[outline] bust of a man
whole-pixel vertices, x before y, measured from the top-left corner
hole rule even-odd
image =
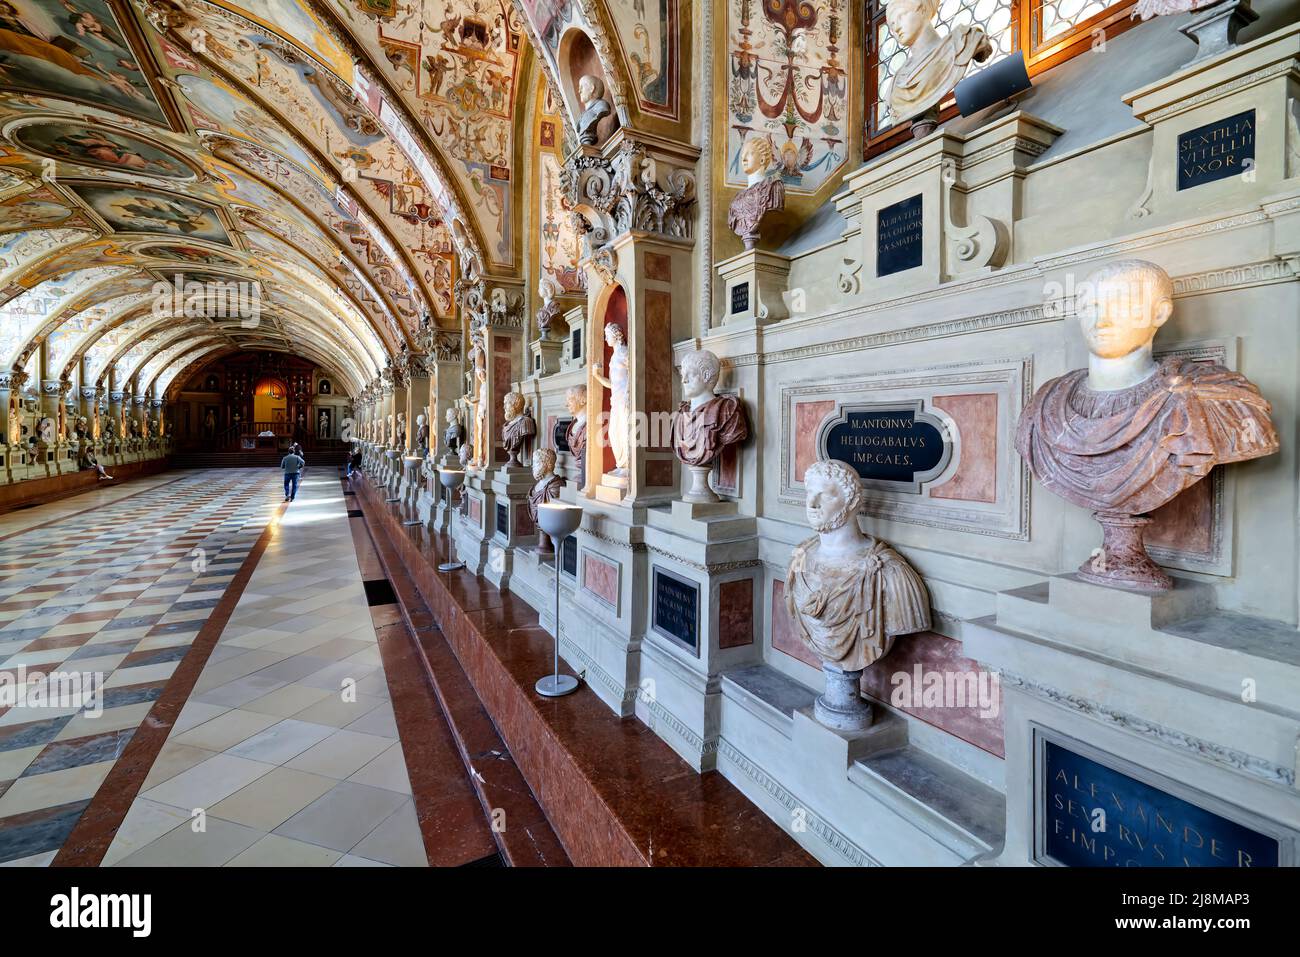
[[[579,80],[577,89],[579,101],[584,110],[577,120],[577,132],[580,145],[598,145],[599,137],[598,127],[601,120],[612,113],[611,105],[603,98],[604,90],[604,80],[593,75],[584,75]]]
[[[672,419],[671,437],[674,451],[678,458],[692,473],[695,479],[694,486],[683,496],[686,501],[708,502],[717,500],[707,485],[707,474],[715,459],[726,447],[744,441],[749,433],[746,409],[735,395],[716,395],[715,390],[721,371],[721,364],[717,356],[708,350],[700,350],[684,356],[680,367],[683,399]]]
[[[529,513],[536,526],[538,509],[540,504],[558,499],[564,483],[564,479],[555,473],[556,452],[549,448],[537,448],[532,455],[532,474],[535,482],[528,494],[528,505]],[[547,553],[552,551],[550,537],[543,532],[539,532],[539,551]]]
[[[566,394],[566,408],[573,418],[566,428],[566,443],[577,464],[579,473],[578,486],[585,486],[585,478],[587,435],[587,385],[576,385],[569,388]]]
[[[771,141],[767,136],[751,136],[742,147],[741,158],[742,169],[746,173],[748,186],[735,196],[729,206],[728,227],[739,236],[747,250],[755,248],[760,238],[760,223],[768,212],[784,209],[784,182],[778,177],[768,178],[768,172],[774,164],[774,153]]]
[[[905,61],[890,82],[885,97],[891,116],[898,122],[923,119],[913,127],[916,135],[924,135],[934,128],[940,103],[964,76],[972,60],[983,63],[992,53],[992,46],[981,27],[968,24],[955,27],[947,36],[941,36],[931,23],[939,7],[940,0],[887,0],[886,19],[890,32],[907,52]]]
[[[563,290],[553,276],[546,274],[539,280],[538,291],[543,303],[536,313],[535,319],[541,339],[546,339],[553,324],[560,314],[562,308],[556,298]]]
[[[448,407],[444,414],[446,426],[443,436],[444,442],[450,451],[454,453],[460,449],[464,439],[464,428],[461,423],[459,410],[454,407]]]
[[[832,460],[815,462],[805,473],[806,515],[816,535],[794,548],[785,584],[785,604],[797,636],[822,660],[827,682],[826,693],[817,700],[814,716],[825,725],[843,730],[859,730],[870,724],[870,707],[857,694],[862,670],[889,652],[897,636],[930,628],[929,593],[917,572],[888,545],[863,533],[856,518],[862,500],[858,474],[842,462]]]
[[[1019,419],[1015,446],[1037,479],[1051,492],[1093,512],[1103,529],[1103,550],[1080,567],[1079,576],[1098,583],[1161,590],[1171,587],[1172,581],[1146,554],[1143,538],[1147,515],[1208,474],[1215,465],[1261,457],[1278,451],[1279,439],[1270,417],[1271,406],[1248,379],[1218,364],[1173,357],[1155,361],[1152,339],[1173,313],[1173,285],[1167,273],[1154,263],[1130,259],[1109,264],[1088,276],[1078,309],[1081,330],[1090,355],[1088,366],[1047,382],[1038,390]]]
[[[523,457],[526,453],[528,444],[536,432],[536,426],[523,395],[517,392],[511,392],[506,395],[503,401],[503,409],[506,421],[502,428],[502,441],[509,455],[509,466],[523,467]]]
[[[414,446],[414,454],[423,457],[427,458],[429,451],[429,428],[428,421],[425,415],[422,413],[417,415],[416,422],[416,432]]]

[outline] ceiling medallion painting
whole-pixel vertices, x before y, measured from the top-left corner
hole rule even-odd
[[[61,98],[101,107],[165,126],[168,121],[132,48],[115,10],[102,0],[0,0],[0,59],[3,63],[3,84],[6,91]]]
[[[149,244],[137,247],[136,251],[140,256],[188,265],[239,268],[244,264],[234,258],[203,247],[185,244],[168,245]]]
[[[9,131],[9,138],[17,145],[39,156],[91,168],[177,180],[194,179],[195,171],[175,154],[147,141],[116,130],[59,120],[27,123]]]
[[[81,199],[99,219],[115,232],[160,234],[181,238],[191,238],[230,246],[232,242],[216,206],[175,194],[146,188],[85,182],[67,182],[62,184]]]

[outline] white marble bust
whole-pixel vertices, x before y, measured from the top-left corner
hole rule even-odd
[[[931,23],[939,8],[939,0],[889,0],[886,7],[886,20],[891,33],[907,53],[904,63],[891,80],[884,96],[891,115],[897,122],[924,118],[924,125],[916,131],[921,135],[933,128],[939,105],[964,76],[972,60],[983,63],[992,53],[992,47],[983,30],[975,25],[959,25],[942,37]]]
[[[929,593],[917,572],[888,545],[863,533],[856,518],[862,500],[858,474],[842,462],[832,460],[815,462],[805,473],[806,515],[816,535],[794,548],[785,584],[785,604],[796,634],[822,661],[827,682],[825,694],[817,700],[815,715],[823,724],[842,730],[859,730],[870,724],[870,709],[857,693],[862,670],[889,652],[897,636],[930,628]]]

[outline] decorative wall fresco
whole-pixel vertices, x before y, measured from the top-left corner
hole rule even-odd
[[[816,5],[800,0],[729,0],[727,15],[728,45],[727,79],[728,117],[726,183],[742,187],[747,182],[739,163],[743,144],[751,135],[770,138],[787,190],[814,192],[845,164],[848,150],[848,115],[847,92],[854,79],[848,71],[848,0],[830,0]]]
[[[674,117],[677,113],[677,75],[678,0],[606,0],[606,7],[613,23],[632,82],[638,93],[641,109]]]

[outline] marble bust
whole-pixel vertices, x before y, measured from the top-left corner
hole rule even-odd
[[[930,608],[927,588],[915,570],[888,545],[862,533],[856,516],[861,503],[861,487],[857,472],[837,460],[815,462],[805,471],[806,515],[816,534],[793,550],[785,585],[786,608],[798,637],[822,660],[827,689],[815,704],[815,718],[829,727],[847,731],[860,730],[871,724],[870,706],[858,694],[862,671],[890,651],[897,636],[929,629]]]
[[[555,298],[563,291],[553,276],[546,274],[539,280],[538,293],[543,303],[536,313],[535,319],[541,340],[547,339],[551,328],[561,311],[560,302]]]
[[[429,452],[429,427],[427,417],[422,413],[416,416],[416,430],[413,453],[417,456],[427,459]]]
[[[537,448],[532,455],[532,474],[535,481],[528,494],[528,509],[534,525],[536,525],[539,504],[558,500],[564,479],[555,473],[556,461],[556,452],[549,448]],[[539,530],[539,540],[538,551],[547,554],[553,551],[550,536]]]
[[[517,392],[511,392],[506,395],[503,401],[503,409],[506,421],[502,428],[502,441],[509,456],[508,466],[523,467],[523,457],[527,452],[527,447],[536,432],[536,425],[523,395]]]
[[[461,423],[459,410],[454,407],[448,407],[445,412],[444,417],[446,425],[443,435],[444,442],[450,452],[455,453],[459,450],[464,440],[465,430]]]
[[[778,177],[769,178],[767,174],[774,164],[774,152],[770,139],[765,136],[752,136],[745,142],[741,152],[741,166],[747,177],[747,186],[732,199],[728,212],[728,227],[741,238],[746,250],[755,248],[760,238],[760,223],[768,212],[783,210],[785,205],[784,182]]]
[[[889,0],[886,6],[886,19],[890,32],[907,53],[904,62],[890,82],[884,98],[894,121],[914,120],[913,131],[917,137],[930,133],[937,122],[939,105],[964,76],[971,62],[984,62],[992,53],[992,46],[981,27],[968,24],[955,27],[948,35],[942,37],[931,23],[939,8],[940,0]]]
[[[684,356],[680,368],[683,399],[672,419],[671,435],[672,447],[678,459],[688,468],[693,480],[692,485],[683,496],[684,501],[702,503],[719,501],[708,484],[708,475],[714,461],[725,447],[744,441],[749,433],[746,409],[735,395],[716,395],[715,390],[721,371],[721,363],[716,355],[704,349]]]
[[[583,110],[576,123],[579,145],[590,146],[597,145],[599,140],[598,126],[602,119],[611,114],[612,109],[608,101],[604,99],[604,80],[593,75],[584,75],[579,80],[577,90],[579,100]]]
[[[1173,313],[1173,285],[1167,273],[1154,263],[1134,260],[1114,262],[1089,275],[1078,308],[1081,331],[1089,352],[1089,368],[1072,371],[1041,386],[1021,415],[1015,445],[1036,478],[1051,492],[1093,512],[1103,531],[1103,548],[1079,568],[1079,576],[1091,582],[1157,590],[1170,588],[1172,581],[1148,556],[1142,539],[1151,512],[1206,476],[1215,465],[1257,458],[1277,452],[1280,440],[1270,417],[1271,406],[1245,377],[1217,364],[1176,357],[1154,360],[1152,339]]]
[[[566,443],[577,465],[578,471],[578,488],[585,486],[586,453],[587,439],[587,386],[577,385],[570,388],[566,394],[566,408],[573,418],[566,428]]]
[[[604,377],[603,363],[597,362],[592,365],[592,374],[598,383],[610,392],[610,408],[607,435],[617,465],[611,476],[617,486],[626,487],[628,471],[630,444],[629,352],[621,326],[611,323],[605,326],[605,340],[612,350],[608,377]]]

